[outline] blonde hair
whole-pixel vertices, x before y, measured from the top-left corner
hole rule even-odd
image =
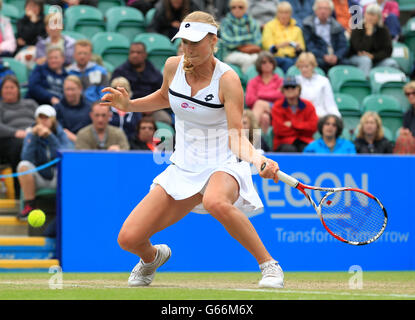
[[[370,14],[377,15],[378,19],[377,25],[379,26],[383,26],[383,21],[382,10],[380,6],[376,3],[371,3],[373,4],[370,4],[366,7],[365,14]]]
[[[415,81],[411,81],[406,84],[405,85],[403,88],[403,89],[405,93],[408,89],[412,89],[415,90]]]
[[[132,91],[131,88],[130,83],[127,78],[123,77],[115,77],[111,82],[111,87],[115,88],[116,87],[120,87],[124,88],[129,94],[131,99],[132,95]]]
[[[283,1],[279,3],[278,4],[276,7],[276,16],[280,10],[290,11],[292,13],[293,10],[291,5],[290,3],[286,1]]]
[[[318,65],[318,64],[314,54],[311,52],[302,52],[298,57],[295,65],[296,65],[298,69],[300,63],[310,63],[315,69]]]
[[[316,11],[317,8],[320,3],[324,2],[328,3],[331,10],[332,12],[334,9],[334,5],[332,0],[315,0],[313,7],[313,11]]]
[[[375,140],[381,140],[384,136],[382,121],[380,117],[377,112],[371,111],[367,111],[361,116],[359,126],[358,124],[358,129],[357,138],[360,138],[364,139],[365,135],[363,129],[363,125],[366,120],[370,117],[374,118],[378,128],[376,133]]]
[[[197,22],[209,24],[214,26],[218,29],[219,29],[219,25],[211,14],[201,11],[194,11],[186,16],[183,20],[183,22]],[[186,73],[192,73],[194,72],[194,68],[193,64],[189,61],[185,54],[184,55],[183,68]],[[213,52],[216,52],[217,48],[214,48]]]
[[[92,52],[93,47],[92,42],[87,39],[80,39],[75,42],[75,47],[78,46],[85,47],[89,47],[91,50]]]
[[[83,88],[82,82],[81,82],[80,78],[74,75],[70,75],[65,78],[64,82],[69,81],[73,82],[75,84],[82,90]]]
[[[248,0],[230,0],[228,5],[230,8],[233,4],[238,3],[243,3],[244,7],[247,8],[249,7],[249,3]]]

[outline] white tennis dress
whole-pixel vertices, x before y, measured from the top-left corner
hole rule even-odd
[[[249,163],[239,160],[232,152],[229,147],[227,119],[224,106],[219,99],[219,83],[221,76],[232,68],[215,58],[215,69],[210,84],[206,87],[197,92],[195,96],[191,97],[191,88],[186,81],[182,56],[169,90],[169,97],[170,105],[175,115],[175,123],[176,139],[174,151],[170,158],[171,164],[159,175],[153,180],[152,189],[158,183],[171,196],[176,200],[186,199],[198,193],[203,193],[209,179],[214,172],[222,171],[232,175],[238,183],[240,196],[234,205],[246,213],[255,211],[263,208],[263,204],[254,187]],[[208,213],[201,203],[190,211],[198,213]]]

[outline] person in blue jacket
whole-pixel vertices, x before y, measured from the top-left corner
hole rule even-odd
[[[328,154],[356,154],[356,150],[354,144],[350,141],[340,137],[342,133],[343,129],[343,123],[342,119],[335,115],[327,115],[319,119],[318,126],[318,132],[320,133],[321,137],[307,145],[303,151],[305,153]]]
[[[61,48],[57,47],[50,47],[47,52],[47,62],[42,65],[37,65],[33,70],[29,78],[28,91],[26,98],[31,98],[38,102],[38,104],[47,104],[54,105],[60,102],[63,96],[63,84],[67,74],[66,70],[63,68],[64,62],[64,54]]]
[[[74,145],[68,138],[62,128],[56,119],[56,111],[51,105],[41,105],[36,109],[35,114],[36,122],[27,134],[24,140],[21,156],[21,160],[17,167],[17,172],[22,173],[26,171],[34,169],[51,161],[56,158],[58,149],[73,149]],[[22,210],[18,215],[18,218],[24,220],[32,210],[36,208],[36,200],[35,198],[36,190],[40,188],[56,188],[57,179],[56,168],[53,166],[28,174],[18,176],[21,189],[24,195],[24,206]]]

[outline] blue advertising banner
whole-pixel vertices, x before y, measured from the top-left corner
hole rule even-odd
[[[339,242],[327,233],[314,211],[302,194],[281,182],[277,184],[270,180],[261,179],[258,174],[253,174],[253,180],[264,205],[264,209],[249,217],[271,255],[279,261],[285,271],[343,271],[356,264],[364,270],[415,270],[415,244],[413,235],[415,231],[415,156],[341,156],[270,154],[271,158],[277,161],[283,171],[310,185],[329,187],[351,186],[367,190],[379,198],[388,210],[389,222],[383,235],[374,243],[364,246],[353,246]],[[138,257],[121,249],[117,242],[118,233],[130,212],[148,192],[153,179],[168,166],[160,158],[154,159],[151,153],[129,151],[125,153],[107,152],[64,151],[61,155],[59,201],[60,210],[58,248],[63,270],[67,272],[89,271],[93,272],[130,271],[138,261]],[[219,222],[209,215],[189,213],[186,217],[174,225],[153,236],[151,240],[154,244],[165,243],[172,248],[172,256],[168,263],[161,268],[165,271],[259,271],[258,266],[254,258],[235,240],[230,236]],[[313,192],[312,197],[318,201],[321,197],[320,192]]]

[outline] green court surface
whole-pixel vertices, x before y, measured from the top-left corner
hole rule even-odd
[[[129,273],[64,273],[60,274],[38,273],[0,273],[0,300],[159,300],[304,300],[415,300],[415,272],[363,272],[357,280],[356,274],[351,274],[347,272],[285,272],[285,289],[262,289],[257,286],[261,273],[175,273],[159,272],[151,286],[143,288],[129,288],[127,284]]]

